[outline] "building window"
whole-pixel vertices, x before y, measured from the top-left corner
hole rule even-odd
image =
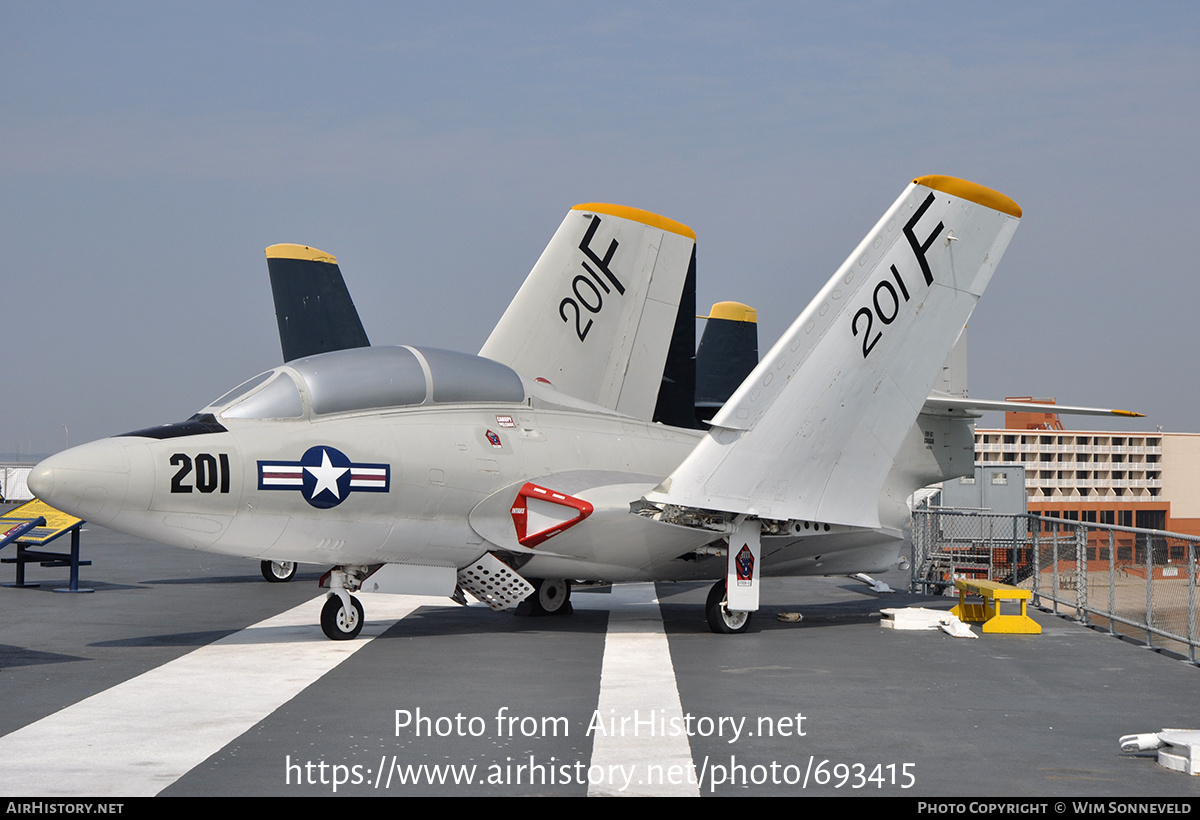
[[[1137,527],[1149,529],[1165,529],[1166,525],[1166,510],[1139,510],[1136,515]]]

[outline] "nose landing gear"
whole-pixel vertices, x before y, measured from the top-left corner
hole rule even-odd
[[[364,608],[359,600],[343,590],[329,593],[321,613],[321,624],[324,635],[333,640],[349,640],[359,636],[365,620]]]

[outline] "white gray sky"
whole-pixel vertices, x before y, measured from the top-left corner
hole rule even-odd
[[[1149,417],[1138,422],[1082,421],[1079,426],[1200,432],[1195,221],[1200,115],[1200,3],[414,3],[4,2],[0,2],[0,279],[4,304],[0,452],[45,453],[88,440],[186,417],[226,389],[280,361],[263,248],[278,242],[306,243],[336,255],[374,344],[416,343],[476,352],[571,204],[604,200],[655,211],[690,225],[698,235],[699,305],[736,298],[759,309],[761,346],[770,346],[912,177],[933,172],[963,177],[1010,194],[1025,210],[1021,227],[969,326],[972,396],[1055,395],[1063,403],[1135,408]]]

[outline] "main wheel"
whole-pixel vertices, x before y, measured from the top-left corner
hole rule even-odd
[[[297,569],[297,564],[293,562],[262,561],[260,567],[263,578],[269,582],[276,583],[286,582],[292,579],[296,573]]]
[[[535,579],[530,582],[535,586],[535,591],[517,605],[516,614],[527,616],[557,615],[570,614],[573,610],[570,605],[570,597],[571,587],[569,581],[562,579]]]
[[[720,580],[711,588],[706,601],[706,618],[711,631],[720,634],[738,634],[746,631],[749,625],[752,613],[746,612],[731,611],[726,608],[726,581]]]
[[[364,609],[358,599],[351,596],[352,609],[348,610],[343,604],[340,596],[332,593],[327,599],[323,607],[321,615],[321,624],[323,631],[327,637],[333,640],[349,640],[354,638],[360,633],[365,620]]]

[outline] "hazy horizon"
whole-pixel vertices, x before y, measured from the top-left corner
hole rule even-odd
[[[836,4],[417,4],[39,3],[0,3],[0,181],[0,241],[8,315],[0,451],[44,454],[96,438],[186,418],[231,386],[280,362],[263,248],[279,242],[307,243],[337,256],[372,342],[477,351],[570,206],[601,200],[651,210],[689,225],[698,234],[698,308],[731,298],[758,308],[763,351],[777,338],[912,178],[932,172],[964,177],[1012,196],[1025,209],[1022,224],[971,321],[970,387],[973,397],[1054,396],[1062,403],[1139,410],[1148,418],[1064,420],[1084,429],[1200,431],[1196,307],[1200,282],[1188,244],[1198,166],[1195,121],[1200,110],[1200,7],[1186,3]]]

